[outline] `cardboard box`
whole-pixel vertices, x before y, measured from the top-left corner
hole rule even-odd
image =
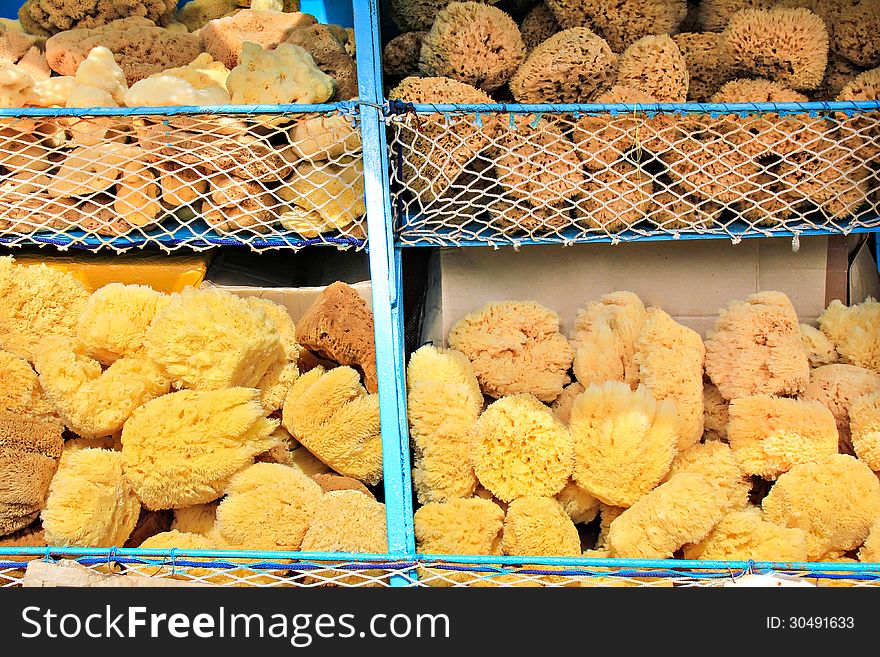
[[[372,309],[368,261],[365,253],[353,252],[339,252],[325,249],[294,254],[286,253],[256,255],[245,252],[224,252],[215,259],[205,278],[203,286],[218,287],[243,297],[254,296],[270,300],[284,306],[296,323],[301,318],[325,287],[336,281],[341,281],[351,285]]]
[[[559,313],[564,334],[569,335],[579,308],[613,290],[630,290],[638,294],[645,304],[662,308],[684,324],[703,334],[714,325],[719,309],[731,301],[762,290],[779,290],[789,295],[803,322],[814,324],[830,298],[846,299],[847,248],[839,249],[834,237],[801,238],[796,252],[791,238],[747,239],[735,245],[721,240],[617,244],[581,244],[567,247],[545,246],[493,250],[489,248],[446,248],[436,251],[429,268],[427,298],[421,336],[424,343],[444,344],[452,323],[492,300],[535,300]]]

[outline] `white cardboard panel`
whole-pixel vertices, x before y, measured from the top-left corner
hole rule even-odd
[[[779,290],[790,296],[803,322],[815,323],[825,304],[827,237],[801,238],[798,252],[793,252],[791,239],[748,239],[736,244],[720,240],[675,242],[525,247],[520,249],[442,248],[432,260],[421,341],[444,344],[452,323],[492,300],[534,300],[558,312],[566,336],[572,328],[577,310],[601,295],[616,290],[632,290],[648,305],[661,307],[679,321],[704,335],[714,324],[719,310],[727,303],[761,290]]]

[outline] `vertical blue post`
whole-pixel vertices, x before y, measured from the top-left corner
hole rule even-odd
[[[360,116],[364,166],[365,199],[368,232],[381,425],[383,440],[384,481],[389,553],[395,558],[410,559],[415,555],[410,476],[409,443],[406,414],[402,326],[402,303],[399,254],[395,252],[390,196],[389,167],[385,125],[382,110],[383,97],[381,63],[381,46],[377,0],[353,0],[360,106]],[[405,586],[410,582],[406,576],[396,575],[391,578],[391,586]]]

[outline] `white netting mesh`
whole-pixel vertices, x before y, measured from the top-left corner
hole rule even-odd
[[[331,243],[341,248],[363,248],[366,232],[360,133],[352,114],[342,109],[324,114],[201,114],[122,116],[25,116],[0,118],[0,243],[8,245],[43,243],[121,250],[153,243],[168,249],[183,246],[202,248],[223,244],[241,244],[255,249],[296,248],[315,243]]]
[[[765,570],[744,568],[734,569],[682,569],[567,566],[563,567],[532,565],[517,567],[493,566],[467,566],[462,564],[437,562],[419,567],[417,586],[428,587],[717,587],[728,586],[750,574],[771,572]],[[816,571],[793,570],[781,567],[772,572],[818,586],[863,587],[880,585],[880,564],[876,570],[860,572],[834,571],[834,564],[827,564],[827,569]]]
[[[406,563],[386,562],[295,562],[281,560],[277,562],[254,559],[233,559],[181,557],[164,559],[151,557],[137,558],[121,557],[108,559],[103,557],[80,557],[77,562],[97,574],[174,580],[220,586],[245,587],[389,587],[392,576],[406,571],[409,567]],[[33,556],[0,556],[0,587],[20,587],[29,561],[44,561],[45,557]]]
[[[733,240],[743,235],[803,234],[812,231],[844,232],[880,226],[880,111],[787,113],[780,106],[777,112],[698,114],[647,113],[587,114],[426,113],[410,111],[390,117],[393,208],[400,241],[405,244],[517,243],[522,241],[561,242],[600,240],[624,241],[661,236],[675,238],[684,233],[729,235]]]

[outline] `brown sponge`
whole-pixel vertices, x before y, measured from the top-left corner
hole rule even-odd
[[[231,69],[238,65],[243,43],[248,42],[256,43],[265,49],[273,49],[286,40],[292,32],[318,22],[312,15],[300,13],[283,13],[246,9],[229,16],[211,21],[201,29],[200,33],[205,52],[209,53],[214,59],[223,62],[227,68]]]
[[[56,470],[63,446],[61,424],[45,422],[24,415],[0,411],[0,537],[28,526],[39,514],[43,507],[50,482]]]
[[[347,35],[336,25],[313,24],[295,30],[286,38],[286,42],[302,47],[312,56],[317,67],[324,73],[334,78],[336,82],[336,91],[331,100],[336,101],[350,100],[358,95],[356,64],[346,50]]]
[[[171,20],[177,5],[176,0],[27,0],[19,10],[19,18],[25,31],[31,34],[46,36],[80,27],[86,28],[99,27],[117,19],[132,17],[142,17],[157,23]]]
[[[105,45],[113,54],[115,59],[124,72],[129,85],[148,76],[172,68],[185,66],[197,58],[202,51],[199,37],[193,34],[169,31],[144,18],[135,17],[117,20],[99,27],[74,29],[52,36],[46,43],[46,55],[50,68],[62,76],[73,76],[92,48]]]
[[[374,393],[378,391],[372,311],[352,287],[341,282],[336,282],[326,288],[319,296],[297,324],[296,338],[298,343],[311,351],[342,365],[354,366],[362,371],[365,386],[369,392]]]

